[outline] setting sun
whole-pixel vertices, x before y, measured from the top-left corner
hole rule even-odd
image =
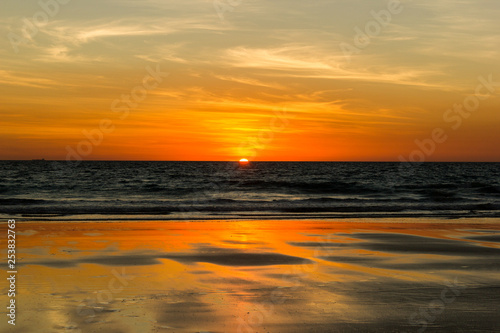
[[[249,163],[248,159],[244,158],[243,158],[239,160],[239,163]]]

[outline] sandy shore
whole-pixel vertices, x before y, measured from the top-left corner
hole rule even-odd
[[[351,220],[331,221],[254,221],[63,223],[17,222],[18,292],[17,324],[14,328],[7,324],[6,311],[2,310],[1,332],[243,332],[445,332],[496,331],[500,326],[500,221],[492,219],[432,220],[407,220],[385,222]],[[8,287],[4,283],[1,294],[6,295]],[[5,236],[6,225],[2,223],[1,230]],[[5,258],[7,247],[1,246]]]

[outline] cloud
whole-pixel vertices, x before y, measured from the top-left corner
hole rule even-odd
[[[237,76],[239,77],[234,76],[218,75],[214,75],[214,77],[218,79],[242,84],[250,86],[260,87],[264,87],[282,90],[286,89],[283,85],[270,82],[263,81],[259,80],[248,77]]]
[[[58,85],[56,81],[49,79],[37,77],[33,77],[28,73],[16,72],[12,71],[0,70],[0,84],[12,86],[30,87],[37,88],[47,88]]]
[[[285,46],[276,48],[264,49],[260,48],[256,49],[239,47],[225,51],[224,63],[228,66],[261,70],[256,74],[262,77],[285,77],[299,79],[317,79],[359,81],[423,87],[427,88],[450,89],[446,84],[432,80],[444,74],[437,67],[422,69],[395,64],[391,65],[384,63],[382,59],[368,55],[358,61],[358,66],[345,66],[340,59],[344,57],[340,54],[332,55],[329,51],[318,48],[303,46]]]
[[[328,64],[324,63],[321,59],[315,59],[311,54],[311,48],[306,46],[285,46],[278,48],[256,48],[239,47],[233,48],[226,51],[227,63],[236,67],[244,67],[268,69],[279,70],[292,70],[296,71],[311,70],[327,70],[331,68]]]

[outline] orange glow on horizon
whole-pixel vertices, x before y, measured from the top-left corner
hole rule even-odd
[[[259,10],[240,11],[240,24],[221,25],[215,13],[208,21],[204,10],[195,13],[188,2],[154,1],[139,2],[133,7],[116,0],[105,13],[87,3],[80,4],[89,8],[74,13],[76,17],[45,26],[47,30],[27,45],[5,38],[0,58],[0,87],[3,93],[0,107],[0,160],[131,160],[154,161],[239,161],[243,155],[250,161],[392,161],[420,159],[427,161],[500,161],[499,98],[498,46],[494,43],[479,43],[471,36],[481,36],[485,40],[496,40],[498,23],[493,10],[464,1],[454,15],[462,13],[470,20],[481,21],[481,25],[468,25],[469,39],[458,33],[455,20],[449,20],[448,9],[438,4],[425,4],[440,14],[428,18],[433,23],[423,25],[417,17],[411,18],[417,11],[405,10],[404,29],[381,29],[381,35],[364,51],[348,57],[338,44],[353,42],[353,26],[361,24],[360,17],[346,3],[345,12],[323,10],[327,2],[315,4],[263,2]],[[303,20],[284,20],[274,14],[281,5],[281,12],[294,16],[302,12],[304,18],[326,15],[314,29],[305,28]],[[19,11],[23,6],[12,4],[0,13],[3,22],[18,22],[16,34],[23,34]],[[372,1],[362,0],[359,8],[378,11]],[[137,19],[137,10],[146,13],[144,19]],[[434,26],[440,26],[440,34],[434,34]],[[342,19],[330,19],[335,12]]]

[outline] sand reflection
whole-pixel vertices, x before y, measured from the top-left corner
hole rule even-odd
[[[464,314],[486,328],[499,324],[493,312],[496,301],[488,295],[500,285],[498,276],[500,253],[498,224],[474,221],[455,223],[440,221],[408,221],[404,224],[372,222],[318,221],[213,221],[205,222],[71,223],[19,223],[19,228],[28,231],[19,240],[20,303],[19,310],[24,319],[19,322],[23,332],[55,331],[90,332],[94,329],[109,332],[261,332],[310,332],[416,330],[420,327],[407,319],[417,309],[439,295],[446,281],[457,279],[468,289],[432,323],[437,327],[453,327],[453,318]],[[469,308],[477,309],[471,315]]]

